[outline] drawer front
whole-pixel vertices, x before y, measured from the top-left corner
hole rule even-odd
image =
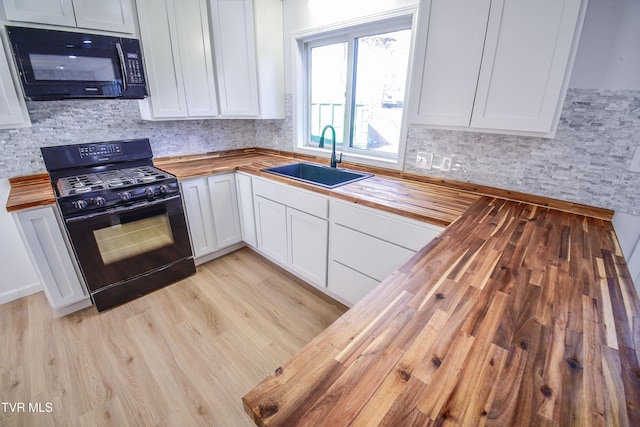
[[[277,202],[318,217],[328,219],[329,200],[325,197],[314,195],[302,190],[296,189],[290,186],[258,178],[255,178],[253,184],[254,194]]]
[[[332,259],[378,281],[382,281],[413,256],[415,252],[339,225],[334,225],[332,231]]]
[[[374,279],[348,267],[335,261],[332,261],[329,268],[329,284],[328,289],[334,294],[340,297],[352,306],[377,286],[380,282]]]
[[[443,230],[442,228],[412,220],[388,213],[344,203],[333,200],[331,207],[331,218],[334,223],[353,229],[416,252],[423,247]]]

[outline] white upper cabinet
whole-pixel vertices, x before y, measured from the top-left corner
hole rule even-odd
[[[72,0],[3,0],[6,15],[8,20],[13,21],[30,22],[54,25],[69,26],[76,26]]]
[[[282,0],[211,0],[210,4],[215,58],[219,92],[220,110],[221,117],[253,117],[267,119],[284,118],[284,80]]]
[[[24,127],[30,126],[31,124],[24,98],[20,92],[19,86],[15,85],[12,76],[4,49],[4,45],[0,42],[0,129]]]
[[[216,117],[218,113],[215,81],[209,33],[210,30],[206,0],[138,0],[137,4],[143,51],[145,59],[150,96],[141,102],[141,112],[144,119],[207,118]]]
[[[253,10],[251,0],[214,0],[210,2],[213,27],[213,37],[218,81],[221,82],[219,89],[221,116],[258,116],[259,112],[253,24]]]
[[[76,22],[78,27],[127,33],[135,33],[132,0],[73,0],[73,4],[75,12]]]
[[[493,0],[491,6],[475,104],[471,127],[539,132],[546,133],[552,130],[554,120],[566,93],[565,79],[568,79],[567,72],[581,9],[581,0]]]
[[[135,33],[135,29],[132,0],[3,0],[3,2],[8,20],[54,25],[75,27],[125,33]]]
[[[415,95],[410,99],[409,122],[439,127],[459,127],[499,133],[518,133],[553,137],[558,122],[586,8],[586,0],[431,0],[421,3],[412,86]]]
[[[203,118],[284,118],[284,88],[282,2],[277,0],[137,0],[137,6],[150,95],[148,99],[140,102],[143,119],[156,120]]]
[[[409,113],[411,122],[456,126],[468,126],[473,107],[490,5],[490,0],[463,0],[443,1],[435,0],[423,2],[420,7],[418,34],[416,45],[415,71],[412,80],[412,88],[419,89],[418,96],[411,97]]]

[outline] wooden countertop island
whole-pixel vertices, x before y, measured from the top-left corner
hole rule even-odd
[[[282,426],[411,426],[450,425],[539,426],[640,425],[640,304],[610,221],[484,196],[418,254],[243,398],[244,406],[257,425]]]

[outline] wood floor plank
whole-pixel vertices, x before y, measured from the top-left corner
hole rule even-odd
[[[0,411],[0,426],[192,426],[243,426],[252,425],[243,408],[241,399],[254,385],[297,352],[343,313],[347,308],[331,301],[248,249],[242,250],[200,266],[196,275],[127,304],[100,314],[89,308],[62,318],[56,317],[41,292],[0,306],[0,394],[2,402],[50,403],[53,411],[40,413]]]

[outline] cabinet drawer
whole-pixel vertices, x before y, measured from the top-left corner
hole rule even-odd
[[[334,225],[332,232],[332,259],[357,271],[380,281],[384,279],[413,256],[415,252],[339,225]]]
[[[328,206],[329,202],[327,198],[311,194],[305,191],[296,189],[289,186],[261,179],[254,179],[254,195],[262,197],[285,205],[318,217],[328,219]]]
[[[368,293],[376,287],[380,282],[372,278],[335,261],[332,261],[329,270],[329,291],[342,298],[351,305],[356,303]]]
[[[332,200],[331,213],[332,222],[367,234],[411,250],[417,252],[441,232],[443,228],[422,223],[395,215],[367,208],[352,205]]]

